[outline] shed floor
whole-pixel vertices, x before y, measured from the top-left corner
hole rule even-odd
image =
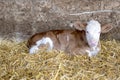
[[[120,80],[120,42],[118,41],[113,40],[111,41],[101,41],[102,49],[100,53],[97,56],[90,58],[87,56],[80,55],[72,56],[62,53],[64,52],[58,51],[54,51],[48,52],[40,51],[39,53],[35,54],[32,55],[28,54],[28,50],[25,44],[26,42],[17,43],[13,41],[1,40],[0,43],[0,80],[79,80]]]

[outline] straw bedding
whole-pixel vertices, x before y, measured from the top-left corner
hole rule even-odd
[[[18,43],[14,41],[1,40],[0,43],[0,80],[120,80],[120,42],[118,41],[113,40],[111,41],[101,41],[102,49],[100,53],[97,56],[90,58],[88,56],[84,55],[85,56],[81,55],[71,56],[67,54],[65,54],[61,51],[55,51],[47,52],[43,51],[43,50],[36,54],[30,55],[29,53],[28,55],[28,50],[25,44],[27,43],[25,42]]]

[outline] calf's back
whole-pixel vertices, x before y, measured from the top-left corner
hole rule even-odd
[[[85,50],[88,49],[89,49],[88,43],[87,43],[85,35],[85,31],[71,30],[53,30],[46,32],[38,33],[34,35],[29,39],[27,44],[28,48],[30,48],[35,45],[37,44],[35,43],[43,38],[46,38],[47,37],[51,39],[53,43],[53,49],[60,50],[61,50],[67,53],[74,54],[82,54],[86,53]]]

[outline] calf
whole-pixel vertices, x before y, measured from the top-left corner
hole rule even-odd
[[[72,26],[75,29],[73,30],[53,30],[45,32],[38,33],[32,36],[28,41],[27,45],[29,49],[29,53],[31,54],[36,53],[41,46],[45,45],[46,46],[47,44],[47,50],[51,50],[53,49],[57,50],[61,50],[67,53],[74,54],[83,54],[88,53],[88,57],[89,55],[90,57],[96,55],[100,50],[100,42],[99,40],[101,31],[103,33],[105,33],[112,29],[113,28],[112,26],[108,24],[101,27],[101,25],[98,21],[92,20],[91,19],[88,23],[84,23],[78,22],[73,23]]]

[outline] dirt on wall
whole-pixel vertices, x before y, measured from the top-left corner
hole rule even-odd
[[[86,22],[92,19],[98,20],[101,24],[111,23],[114,27],[109,33],[101,35],[101,39],[115,39],[120,40],[120,0],[0,0],[0,36],[6,38],[13,38],[26,39],[35,33],[40,32],[56,29],[70,29],[70,23],[78,20],[81,21]]]

